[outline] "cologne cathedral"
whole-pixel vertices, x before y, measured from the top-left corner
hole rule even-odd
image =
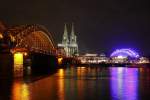
[[[68,37],[68,33],[67,26],[65,23],[64,29],[64,33],[62,39],[62,43],[59,43],[58,46],[60,48],[64,49],[64,50],[66,54],[66,56],[70,57],[77,56],[78,56],[78,51],[77,36],[75,34],[74,28],[74,24],[72,24],[71,33],[70,32],[70,37]]]

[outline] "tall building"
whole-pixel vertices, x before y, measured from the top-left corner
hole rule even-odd
[[[74,24],[72,24],[72,30],[71,28],[70,38],[68,37],[68,33],[67,26],[65,23],[64,29],[64,33],[62,39],[62,43],[59,43],[58,46],[59,48],[63,48],[65,50],[66,54],[66,56],[70,57],[75,56],[79,55],[78,54],[78,50],[77,37],[75,34],[74,28]]]

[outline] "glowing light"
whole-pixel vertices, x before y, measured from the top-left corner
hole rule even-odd
[[[61,79],[62,78],[64,77],[64,69],[60,69],[59,68],[58,73]]]
[[[141,57],[138,62],[140,64],[145,64],[143,63],[147,64],[145,63],[150,63],[149,59],[145,57]]]
[[[125,58],[127,57],[125,57],[121,55],[120,54],[117,58],[121,59]]]
[[[18,52],[14,54],[14,77],[22,77],[23,75],[23,53]]]
[[[10,34],[11,35],[9,35],[12,42],[16,41],[15,40],[15,37]]]
[[[0,39],[4,38],[3,37],[3,36],[0,32]]]
[[[23,64],[23,54],[19,52],[18,52],[14,54],[14,63],[18,65],[19,63],[19,65],[22,64]]]
[[[62,62],[63,58],[61,57],[62,58],[58,58],[58,64],[62,64]]]
[[[134,58],[138,58],[139,56],[140,55],[136,52],[130,49],[118,49],[114,51],[111,55],[111,57],[120,57],[118,56],[122,57],[120,56],[125,57],[129,57],[127,56]]]
[[[81,69],[85,69],[87,67],[80,67]]]
[[[29,54],[26,52],[25,51],[24,56],[27,56]]]

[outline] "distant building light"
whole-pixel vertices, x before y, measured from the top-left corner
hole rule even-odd
[[[0,33],[0,39],[4,38],[3,37],[2,33]]]
[[[103,52],[102,54],[101,52],[100,57],[106,57],[106,56]]]
[[[99,55],[97,54],[92,54],[88,53],[84,55],[87,56],[93,56],[91,57],[95,56],[94,57]]]
[[[61,66],[63,59],[61,56],[59,59],[58,57],[58,64],[60,64]]]
[[[127,58],[125,57],[121,55],[120,55],[116,58],[122,59]]]
[[[138,62],[139,64],[150,63],[149,59],[145,57],[141,57]]]

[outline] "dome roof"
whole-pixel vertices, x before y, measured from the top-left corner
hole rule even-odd
[[[112,57],[116,57],[120,56],[125,57],[138,58],[139,56],[140,55],[136,52],[130,49],[118,49],[114,51],[110,56]]]

